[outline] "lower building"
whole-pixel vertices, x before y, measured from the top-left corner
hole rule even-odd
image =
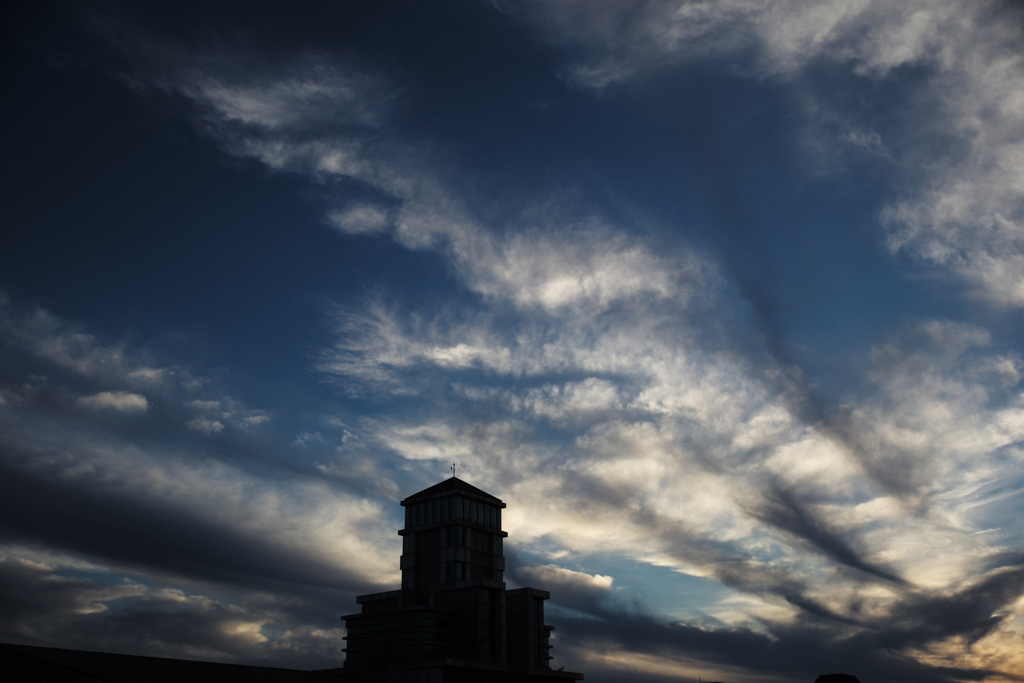
[[[0,671],[4,680],[21,682],[66,683],[213,683],[339,683],[334,671],[316,672],[254,666],[66,649],[5,643],[0,643]]]

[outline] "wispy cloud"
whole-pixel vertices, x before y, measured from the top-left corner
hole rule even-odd
[[[999,2],[789,2],[765,3],[737,0],[722,2],[609,2],[517,3],[511,6],[551,42],[568,48],[571,62],[565,74],[572,83],[598,90],[675,65],[705,61],[727,62],[752,77],[774,79],[812,95],[805,96],[808,134],[815,148],[853,146],[871,150],[896,164],[902,175],[900,191],[879,213],[887,245],[966,283],[973,293],[997,305],[1024,306],[1024,249],[1020,237],[1024,229],[1024,104],[1024,59],[1020,56],[1021,25],[1018,8]],[[881,83],[911,91],[900,112],[889,110],[893,103],[867,88],[857,104],[836,101],[837,93],[812,79],[807,70],[825,65],[854,78],[850,85]],[[887,116],[898,122],[879,128],[871,123]],[[912,80],[904,76],[911,69],[924,75]]]
[[[299,604],[265,594],[238,595],[219,587],[187,583],[181,588],[161,587],[154,577],[128,570],[89,563],[68,554],[45,553],[21,546],[0,546],[0,575],[5,608],[0,613],[0,626],[5,638],[33,642],[60,642],[66,645],[145,655],[227,660],[264,665],[268,662],[302,667],[318,661],[326,668],[335,664],[337,649],[343,646],[343,628],[315,628],[300,620],[320,620],[313,610],[295,611]],[[126,631],[138,635],[130,643],[122,636]],[[221,597],[217,600],[201,593],[210,589]]]
[[[148,53],[137,83],[186,98],[201,129],[228,152],[328,189],[342,179],[361,189],[341,197],[323,219],[344,233],[368,235],[439,256],[471,302],[457,311],[443,302],[411,309],[381,293],[329,312],[335,340],[317,356],[315,369],[350,395],[375,402],[360,416],[289,434],[293,452],[335,446],[306,472],[278,479],[219,454],[220,443],[263,462],[245,432],[268,418],[207,378],[124,342],[106,342],[43,311],[4,315],[5,333],[35,362],[72,374],[88,388],[61,392],[32,374],[3,388],[3,415],[12,501],[45,515],[32,500],[58,499],[116,535],[87,549],[95,555],[211,583],[228,578],[260,588],[277,583],[341,590],[394,580],[396,550],[375,540],[392,536],[383,506],[398,496],[394,472],[424,472],[458,462],[461,475],[513,502],[504,518],[514,552],[546,559],[517,566],[515,576],[559,587],[554,599],[589,614],[566,643],[578,655],[664,675],[709,660],[724,669],[738,651],[743,665],[776,672],[785,658],[837,647],[891,678],[951,680],[1014,664],[1001,647],[1020,620],[1020,532],[996,521],[1024,481],[1004,479],[1020,469],[1024,423],[1020,359],[994,346],[986,329],[942,320],[919,321],[877,345],[839,410],[802,411],[790,394],[800,371],[770,349],[739,290],[710,255],[687,244],[659,245],[642,216],[618,220],[550,194],[521,205],[482,208],[460,191],[429,142],[405,139],[388,126],[397,88],[330,55],[314,52],[240,71],[232,57],[166,45]],[[602,3],[528,4],[529,15],[550,39],[580,50],[568,78],[595,90],[687,60],[737,58],[757,78],[794,79],[814,60],[839,64],[857,78],[880,83],[910,66],[928,70],[925,91],[985,75],[962,64],[995,62],[966,39],[946,41],[950,32],[964,31],[1003,55],[983,12],[949,4]],[[949,128],[972,111],[965,100],[938,109],[929,120],[957,141],[963,156],[925,154],[924,171],[883,214],[895,246],[949,265],[940,252],[920,245],[961,238],[937,217],[923,217],[920,197],[957,198],[946,179],[966,168],[969,198],[1016,145],[1014,87],[995,75],[973,97],[1002,124]],[[628,562],[712,581],[723,590],[700,626],[646,603],[627,610],[610,597],[631,579],[601,567],[609,554]],[[49,431],[59,407],[101,396],[145,398],[145,419],[163,418],[173,427],[142,439],[107,432],[96,416]],[[964,239],[954,272],[978,284],[982,252],[990,273],[1014,273],[1015,247],[994,227],[984,240]],[[209,606],[219,638],[260,647],[275,617],[254,607],[235,610]],[[103,595],[87,582],[65,604],[104,605],[121,599],[147,600],[161,614],[174,596],[134,587]],[[872,127],[852,127],[847,142],[908,157],[924,147],[892,142]],[[155,551],[135,527],[95,501],[114,496],[168,539]],[[1015,227],[1013,173],[978,201]],[[305,621],[287,631],[313,649],[332,638]],[[993,301],[1014,302],[1014,277],[999,277],[983,291]],[[980,207],[959,199],[964,223],[984,224]],[[334,488],[352,480],[373,481],[373,496]],[[199,438],[207,459],[175,446]],[[20,562],[14,569],[33,578],[51,571]],[[73,530],[43,540],[74,548]]]
[[[104,391],[91,396],[83,396],[75,400],[75,404],[83,408],[94,410],[112,410],[125,413],[136,413],[145,412],[149,406],[148,402],[143,395],[121,391],[114,392]]]
[[[978,535],[999,517],[1006,472],[1019,471],[1022,407],[1016,358],[992,348],[985,330],[942,321],[923,322],[877,348],[863,388],[845,409],[823,424],[805,425],[769,378],[728,352],[715,353],[687,335],[685,313],[669,326],[657,307],[633,306],[628,317],[616,321],[545,317],[535,337],[530,318],[502,319],[515,331],[510,344],[490,315],[454,322],[442,315],[430,320],[373,307],[372,340],[360,336],[359,326],[340,329],[338,347],[326,357],[346,359],[322,368],[372,392],[402,396],[414,388],[429,403],[414,415],[362,422],[362,437],[411,461],[459,462],[467,477],[517,503],[504,516],[514,547],[544,555],[552,546],[584,567],[606,553],[715,580],[762,603],[736,611],[718,609],[719,618],[738,628],[759,612],[761,626],[779,635],[793,622],[824,623],[865,640],[888,637],[887,616],[956,593],[979,575],[999,576],[1013,560],[1004,554],[1020,540],[1009,528]],[[1013,620],[1015,596],[1004,599],[1004,616],[983,629],[983,638],[998,639]],[[432,349],[461,346],[472,362],[458,363]],[[565,603],[580,608],[579,590],[562,586]]]
[[[341,139],[295,122],[230,129],[246,117],[180,85],[226,127],[212,129],[230,151],[320,182],[331,175],[355,178],[396,201],[386,209],[356,205],[327,219],[349,232],[374,231],[408,248],[440,253],[477,301],[473,311],[406,310],[379,297],[336,313],[337,343],[322,354],[318,368],[353,393],[384,401],[416,394],[422,402],[417,411],[364,418],[357,427],[362,443],[411,463],[456,461],[467,478],[518,503],[505,517],[514,545],[525,551],[555,546],[580,569],[549,568],[544,576],[577,597],[601,587],[579,582],[592,558],[610,551],[637,562],[713,579],[750,603],[742,610],[716,609],[727,626],[783,637],[792,628],[826,628],[865,653],[885,639],[898,652],[946,641],[952,631],[900,637],[888,621],[915,606],[953,600],[977,578],[998,583],[1013,563],[1001,557],[1012,538],[975,536],[986,524],[958,513],[964,481],[994,502],[999,460],[1018,458],[1016,360],[985,348],[985,331],[926,321],[915,334],[935,337],[937,344],[900,353],[898,340],[878,349],[861,393],[853,393],[845,413],[810,423],[793,405],[778,378],[793,371],[772,361],[754,363],[716,329],[700,330],[701,312],[710,306],[733,319],[728,331],[756,329],[713,260],[692,249],[659,250],[638,231],[548,202],[545,214],[523,212],[500,230],[480,220],[416,143],[402,149],[381,130]],[[807,61],[807,51],[828,59],[848,59],[863,78],[884,78],[900,65],[944,54],[934,36],[948,16],[893,13],[900,31],[884,35],[839,8],[797,19],[795,6],[769,12],[732,4],[724,12],[692,4],[668,24],[674,32],[648,40],[654,52],[602,58],[590,84],[603,86],[679,49],[690,59],[729,48],[746,33],[725,31],[727,19],[744,21],[751,39],[763,39],[762,74],[790,74]],[[970,457],[935,458],[926,446],[912,447],[909,421],[918,410],[949,426],[942,443],[977,437],[979,422],[1006,425],[991,438],[963,446]],[[1014,617],[1009,613],[994,621],[966,620],[957,637],[994,638]],[[984,368],[1002,368],[1008,383],[998,399],[985,401]],[[585,32],[604,21],[596,10],[577,6]],[[633,31],[654,30],[655,18],[641,13],[625,24]],[[661,642],[679,645],[678,630],[651,622]],[[1009,610],[1015,593],[993,591],[991,602]],[[942,549],[942,572],[924,545]],[[273,77],[260,87],[273,91],[279,87]]]
[[[344,595],[396,579],[395,549],[376,540],[393,530],[379,503],[336,487],[311,467],[305,472],[269,456],[246,431],[268,423],[265,411],[248,409],[222,381],[166,360],[163,352],[142,349],[134,341],[110,341],[44,311],[20,306],[6,298],[0,311],[0,327],[8,352],[22,355],[17,374],[5,373],[0,411],[0,462],[5,544],[0,553],[7,598],[0,613],[0,628],[5,638],[121,649],[118,633],[144,631],[153,642],[139,643],[139,653],[289,662],[324,661],[340,636],[302,608],[310,593]],[[132,420],[132,429],[120,430],[118,415]],[[153,401],[128,389],[143,384]],[[225,591],[235,591],[227,603],[221,601]]]

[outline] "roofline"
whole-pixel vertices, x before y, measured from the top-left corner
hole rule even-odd
[[[453,495],[468,495],[468,497],[479,499],[490,504],[495,504],[502,508],[506,507],[505,503],[498,498],[456,477],[453,476],[409,496],[400,502],[402,506],[407,506],[407,503]]]

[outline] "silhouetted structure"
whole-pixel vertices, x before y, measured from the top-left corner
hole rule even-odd
[[[501,513],[504,502],[454,477],[401,501],[406,510],[405,528],[397,532],[403,536],[402,589],[357,597],[363,612],[343,617],[348,625],[345,667],[314,672],[0,643],[0,670],[15,680],[44,680],[52,683],[102,680],[141,683],[264,681],[268,683],[338,681],[338,675],[359,683],[554,683],[581,680],[584,674],[550,670],[550,627],[544,623],[544,601],[550,597],[546,591],[530,588],[507,591],[503,580],[504,564]]]
[[[335,683],[339,680],[331,674],[266,667],[240,665],[65,649],[0,643],[0,671],[8,681],[44,681],[48,683],[92,683],[96,681],[134,683]]]
[[[356,597],[363,612],[344,616],[348,630],[344,676],[362,683],[436,683],[477,681],[495,683],[582,680],[583,674],[550,670],[549,637],[553,627],[544,624],[544,601],[550,597],[546,591],[530,588],[507,590],[503,581],[504,567],[503,540],[508,534],[500,529],[503,501],[453,476],[402,501],[405,511],[405,528],[397,532],[403,537],[402,589]]]
[[[860,681],[853,675],[841,673],[831,673],[819,675],[815,681],[815,683],[860,683]]]

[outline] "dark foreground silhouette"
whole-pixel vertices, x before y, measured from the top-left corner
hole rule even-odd
[[[339,679],[329,673],[141,656],[8,644],[0,644],[0,668],[6,680],[19,682],[80,683],[99,681],[142,683],[336,683]]]
[[[0,669],[6,680],[54,683],[82,683],[99,681],[119,683],[339,683],[340,669],[308,671],[107,653],[0,643]],[[814,683],[860,683],[856,677],[846,674],[825,674],[818,677]],[[494,680],[484,671],[484,677],[474,680],[483,681]],[[472,679],[463,679],[467,683]]]
[[[502,541],[508,534],[501,529],[503,501],[453,476],[403,500],[405,527],[397,532],[403,537],[401,589],[356,597],[362,612],[341,617],[347,622],[347,655],[342,675],[358,683],[439,683],[481,681],[492,683],[568,683],[582,679],[584,674],[551,669],[550,625],[545,624],[544,605],[550,593],[531,587],[507,590],[503,578],[505,566]]]

